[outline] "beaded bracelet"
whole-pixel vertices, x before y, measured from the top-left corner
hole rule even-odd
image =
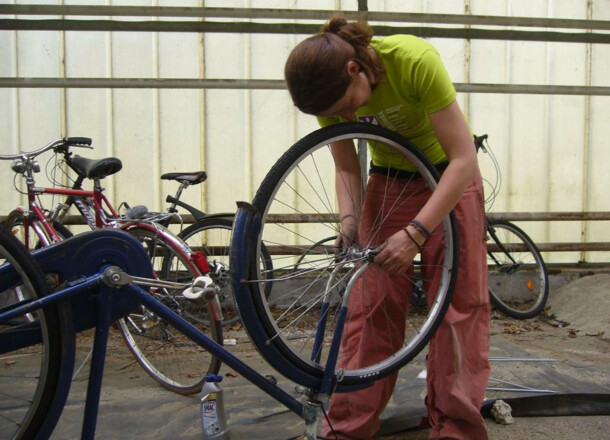
[[[407,227],[404,227],[403,230],[414,244],[416,245],[420,253],[422,251],[422,247],[419,244],[410,233],[407,229]]]
[[[415,229],[423,235],[424,235],[426,239],[430,238],[431,234],[430,232],[422,223],[415,219],[413,219],[410,223]]]

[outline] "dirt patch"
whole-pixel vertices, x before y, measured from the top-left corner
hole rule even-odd
[[[549,297],[547,315],[581,335],[598,336],[610,340],[610,274],[599,274],[584,277],[567,284],[552,292]]]

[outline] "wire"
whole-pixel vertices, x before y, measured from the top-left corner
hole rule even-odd
[[[26,191],[21,190],[17,181],[19,174],[15,173],[13,177],[13,186],[14,188],[19,194],[26,195],[29,193]]]
[[[321,406],[324,417],[330,429],[330,431],[333,435],[335,439],[336,440],[338,440],[338,438],[337,434],[333,428],[327,413],[323,405]]]
[[[502,184],[502,179],[500,167],[496,157],[493,152],[489,146],[488,139],[484,139],[485,147],[481,149],[484,153],[488,155],[493,165],[494,169],[495,176],[493,181],[483,177],[483,182],[487,184],[490,188],[490,191],[485,191],[486,195],[487,194],[484,202],[486,206],[486,211],[488,211],[492,208],[496,198],[499,194]]]
[[[55,187],[66,188],[71,188],[75,180],[71,178],[68,172],[66,167],[66,163],[65,159],[57,159],[59,153],[55,153],[47,162],[45,168],[45,173],[48,179]],[[62,176],[69,182],[69,185],[64,185],[62,182]],[[50,168],[50,165],[54,158],[55,160]],[[58,172],[61,174],[59,178],[57,176]]]

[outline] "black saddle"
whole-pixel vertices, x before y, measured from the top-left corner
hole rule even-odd
[[[92,180],[99,179],[103,179],[106,177],[116,173],[122,169],[122,163],[120,159],[112,157],[100,159],[90,159],[75,155],[70,161],[70,166],[80,177],[92,179]]]
[[[195,172],[181,172],[167,173],[162,175],[161,178],[163,180],[173,180],[177,181],[181,183],[187,183],[190,185],[196,185],[203,182],[207,179],[207,173],[204,171],[199,171]]]

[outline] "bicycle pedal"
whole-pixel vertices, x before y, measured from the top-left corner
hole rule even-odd
[[[213,281],[210,277],[206,276],[201,276],[196,278],[191,286],[183,291],[184,297],[194,300],[199,298],[203,295],[205,299],[209,300],[213,298],[216,293],[213,285]]]

